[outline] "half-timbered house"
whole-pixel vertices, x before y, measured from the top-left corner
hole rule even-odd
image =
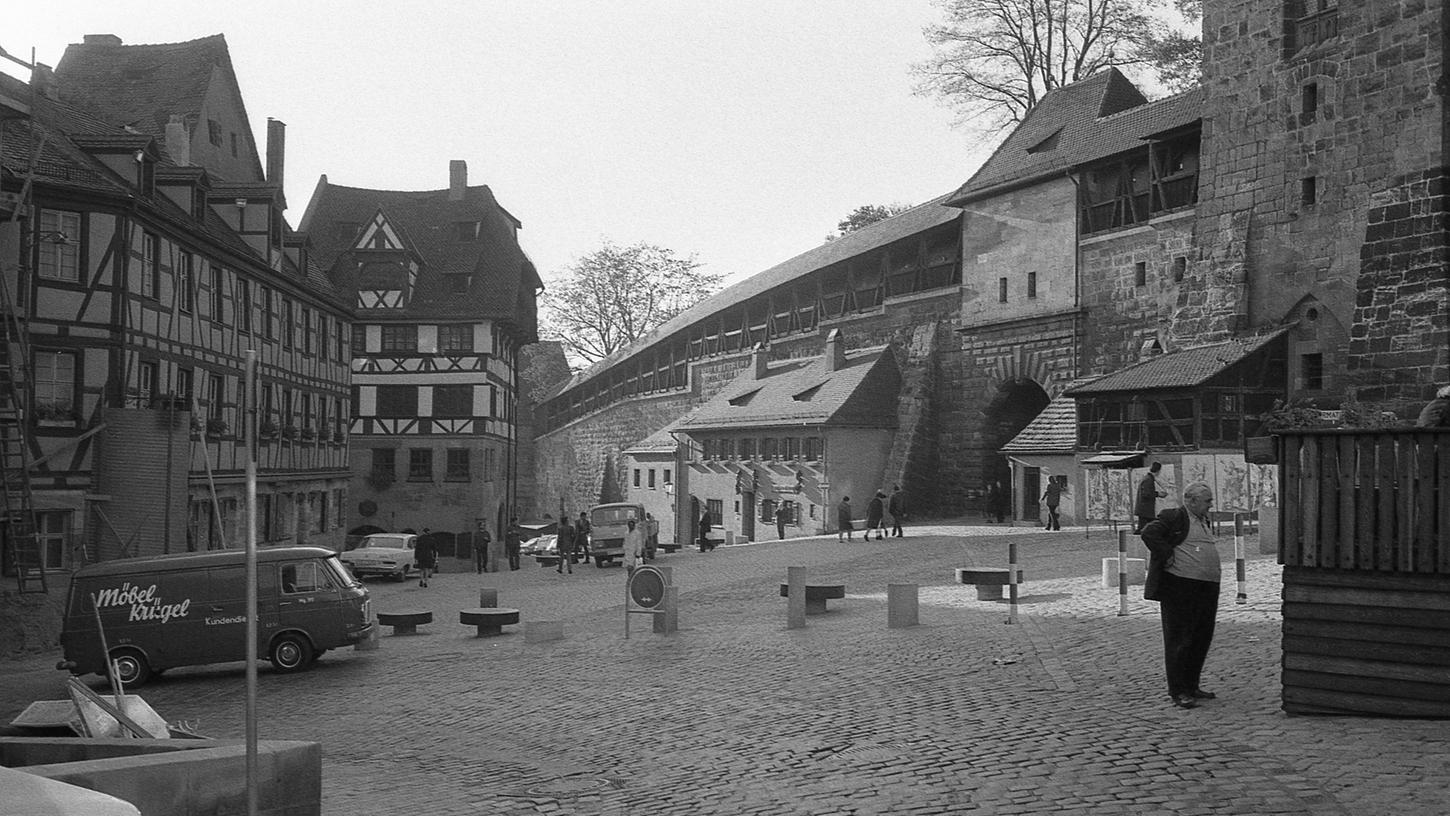
[[[6,207],[2,255],[8,355],[5,361],[6,501],[32,504],[38,535],[35,567],[67,569],[89,561],[132,555],[238,546],[248,531],[244,516],[249,409],[258,408],[258,425],[279,429],[255,447],[258,492],[257,532],[260,542],[341,545],[341,512],[347,485],[345,426],[348,312],[325,277],[310,268],[302,242],[285,227],[282,189],[283,125],[270,121],[266,172],[249,136],[221,152],[193,151],[188,131],[211,118],[250,132],[222,38],[180,44],[124,46],[112,36],[71,46],[55,73],[37,65],[31,84],[1,77],[6,95],[24,101],[29,110],[5,121],[0,151]],[[19,553],[13,525],[7,529],[5,566],[13,571]],[[258,401],[248,399],[243,387],[249,358],[255,362]],[[116,75],[130,83],[112,89]]]
[[[405,529],[455,535],[472,533],[484,522],[496,537],[516,504],[518,347],[536,340],[536,297],[542,282],[516,240],[520,222],[499,205],[488,186],[468,186],[466,163],[453,160],[447,189],[417,192],[376,190],[335,185],[322,176],[299,228],[310,236],[316,259],[352,304],[352,435],[355,503],[347,508],[353,533]]]

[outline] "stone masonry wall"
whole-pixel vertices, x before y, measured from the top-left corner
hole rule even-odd
[[[1287,54],[1282,0],[1214,0],[1204,4],[1205,101],[1197,232],[1202,267],[1189,276],[1174,328],[1179,337],[1258,329],[1317,315],[1322,324],[1348,328],[1355,339],[1347,360],[1341,330],[1323,332],[1322,348],[1307,342],[1293,351],[1323,354],[1326,377],[1367,400],[1392,403],[1422,396],[1432,379],[1445,376],[1444,335],[1435,336],[1433,264],[1445,244],[1444,232],[1429,211],[1444,212],[1430,187],[1438,184],[1445,161],[1445,3],[1372,0],[1337,3],[1338,34],[1318,42],[1291,40],[1301,46]],[[1296,377],[1301,360],[1290,359]]]
[[[1158,340],[1166,347],[1166,335],[1179,304],[1180,291],[1189,266],[1196,257],[1192,211],[1159,218],[1144,226],[1084,238],[1080,252],[1080,282],[1081,302],[1089,316],[1084,325],[1084,356],[1081,374],[1104,374],[1138,361],[1145,341]],[[1144,285],[1138,285],[1138,266],[1142,263]]]
[[[1450,319],[1447,315],[1447,297],[1450,293],[1450,248],[1447,244],[1450,168],[1405,174],[1394,185],[1374,196],[1361,255],[1361,270],[1357,282],[1358,299],[1350,343],[1350,378],[1357,399],[1379,404],[1409,419],[1439,386],[1450,382]]]

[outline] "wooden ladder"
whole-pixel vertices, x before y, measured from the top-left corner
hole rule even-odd
[[[28,359],[26,338],[13,309],[8,307],[0,318],[3,329],[0,338],[0,494],[3,498],[2,523],[11,563],[18,580],[20,594],[48,592],[44,555],[42,551],[33,505],[29,473],[30,467],[23,396],[26,379],[23,372],[24,361]]]

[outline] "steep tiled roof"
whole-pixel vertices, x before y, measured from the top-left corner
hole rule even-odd
[[[1101,394],[1195,387],[1243,360],[1284,335],[1290,329],[1281,328],[1262,335],[1192,348],[1155,356],[1102,377],[1090,383],[1066,389],[1064,393],[1073,397]]]
[[[215,70],[221,70],[234,88],[238,87],[224,35],[219,34],[179,43],[126,45],[95,40],[69,45],[55,69],[63,99],[96,112],[101,119],[117,127],[129,127],[156,138],[164,148],[166,126],[172,114],[200,114]],[[254,169],[259,178],[261,167]]]
[[[1014,185],[1062,174],[1074,167],[1144,146],[1144,137],[1192,124],[1201,117],[1202,99],[1198,89],[1149,103],[1117,69],[1108,69],[1081,81],[1051,91],[1029,113],[1026,119],[1004,140],[971,179],[949,197],[950,204],[962,204],[1007,185]]]
[[[530,335],[535,331],[534,289],[542,285],[532,264],[517,243],[515,235],[520,223],[498,204],[488,186],[470,186],[463,201],[450,201],[449,190],[409,191],[376,190],[330,184],[323,175],[298,229],[309,234],[317,264],[329,271],[336,285],[345,292],[357,290],[356,263],[361,257],[350,254],[356,235],[352,227],[369,224],[380,209],[423,263],[412,298],[400,316],[454,318],[484,317],[514,321]],[[481,222],[477,241],[452,241],[453,224],[466,221]],[[466,273],[473,277],[467,294],[454,293],[443,274]]]
[[[846,365],[834,371],[828,370],[826,357],[771,363],[763,379],[756,379],[753,368],[747,367],[732,384],[700,407],[695,415],[679,423],[679,430],[687,431],[758,426],[811,424],[817,425],[888,428],[896,425],[896,404],[900,375],[890,349],[877,348],[847,355]]]
[[[1006,454],[1021,453],[1044,454],[1051,453],[1071,453],[1076,447],[1076,400],[1068,396],[1059,396],[1048,404],[1043,411],[999,451]]]
[[[670,454],[676,452],[679,446],[678,440],[672,433],[676,426],[672,424],[627,447],[623,452],[627,454]]]
[[[959,219],[961,211],[944,205],[948,196],[943,195],[891,217],[846,234],[765,270],[707,297],[626,347],[595,363],[578,374],[565,386],[565,390],[615,366],[621,361],[729,306],[742,302],[823,268],[908,237]]]
[[[77,106],[38,95],[33,101],[31,118],[0,121],[4,133],[0,141],[0,173],[14,185],[30,175],[39,189],[120,197],[182,231],[205,236],[226,250],[262,262],[253,248],[240,238],[213,209],[207,208],[200,223],[164,194],[145,196],[80,146],[125,143],[146,146],[150,137],[128,133],[106,123]],[[330,281],[295,269],[288,261],[288,273],[303,277],[305,287],[332,300],[338,297]],[[0,91],[13,95],[29,93],[24,82],[0,73]]]

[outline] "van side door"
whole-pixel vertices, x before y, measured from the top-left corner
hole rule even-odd
[[[344,614],[341,608],[340,589],[332,572],[316,559],[281,562],[277,566],[279,583],[275,597],[275,625],[268,629],[266,638],[280,630],[297,629],[305,631],[318,649],[331,648],[344,642]]]
[[[200,608],[192,612],[193,623],[188,624],[186,642],[177,646],[185,653],[175,655],[173,663],[179,665],[237,661],[245,659],[246,615],[246,572],[244,564],[209,568],[205,571],[206,591],[197,593]]]

